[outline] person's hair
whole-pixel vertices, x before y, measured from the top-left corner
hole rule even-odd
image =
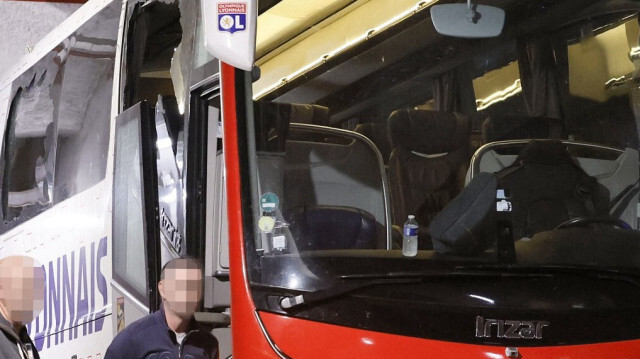
[[[165,270],[170,269],[195,269],[202,270],[201,264],[195,259],[191,257],[178,257],[180,258],[175,258],[168,261],[162,268],[160,273],[160,277],[159,281],[164,280],[165,276]]]

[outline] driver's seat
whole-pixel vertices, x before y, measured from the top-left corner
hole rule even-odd
[[[551,229],[572,218],[583,217],[589,218],[607,216],[609,207],[609,194],[607,189],[586,173],[574,160],[560,141],[546,140],[535,140],[528,143],[520,152],[514,164],[496,173],[499,188],[504,190],[512,206],[510,216],[514,239],[529,237],[538,232]]]
[[[476,175],[457,197],[452,200],[433,220],[429,229],[435,250],[441,253],[453,253],[461,255],[473,255],[487,248],[492,242],[491,237],[496,235],[497,221],[509,221],[514,240],[530,237],[539,232],[552,229],[570,219],[582,217],[589,218],[608,217],[609,201],[609,191],[594,178],[585,173],[569,154],[562,142],[549,140],[536,140],[530,142],[522,148],[514,164],[496,173],[481,172]],[[503,212],[497,217],[497,211]]]

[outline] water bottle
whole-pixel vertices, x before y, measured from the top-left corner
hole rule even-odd
[[[414,256],[417,254],[418,244],[418,230],[419,226],[415,219],[415,215],[408,215],[408,220],[404,223],[403,230],[403,241],[402,252],[404,256]]]

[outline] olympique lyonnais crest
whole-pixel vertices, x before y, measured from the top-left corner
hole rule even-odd
[[[238,31],[242,31],[246,30],[246,23],[247,3],[219,3],[217,8],[218,10],[218,30],[222,32],[226,31],[232,34]]]

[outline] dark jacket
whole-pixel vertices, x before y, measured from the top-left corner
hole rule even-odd
[[[171,359],[178,358],[179,345],[176,340],[175,333],[167,326],[164,310],[161,306],[161,309],[136,321],[129,325],[115,337],[106,352],[104,359]],[[192,343],[196,345],[185,345],[188,338],[184,338],[183,343],[185,346],[183,359],[203,359],[212,357],[207,352],[213,343]],[[189,332],[200,329],[197,323],[192,319],[189,328]],[[217,348],[217,341],[214,346]],[[217,358],[217,352],[214,357]]]
[[[0,335],[0,358],[5,359],[21,359],[18,349],[19,351],[18,344],[23,352],[26,358],[29,358],[28,351],[30,350],[34,359],[39,359],[39,355],[35,346],[31,340],[24,326],[21,329],[19,333],[16,333],[11,323],[0,314],[0,331],[3,335]]]

